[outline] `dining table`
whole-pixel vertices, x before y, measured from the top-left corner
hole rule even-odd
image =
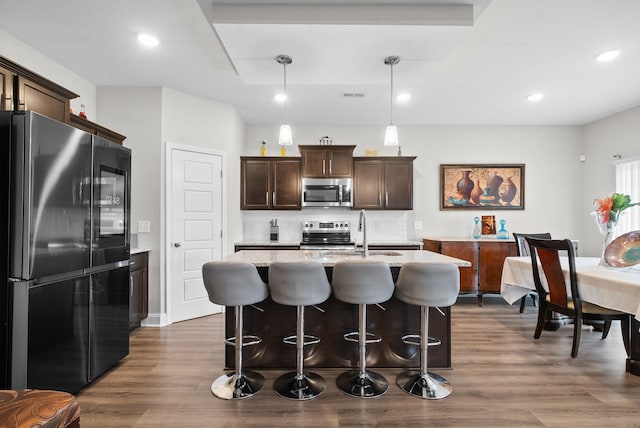
[[[623,268],[613,268],[599,265],[600,258],[588,257],[575,257],[575,264],[576,274],[582,300],[606,308],[621,311],[632,315],[631,319],[630,338],[631,349],[626,364],[626,370],[633,375],[640,375],[640,265]],[[530,256],[524,257],[507,257],[504,262],[501,280],[501,295],[508,304],[514,303],[535,289],[532,270],[532,261]],[[561,257],[561,265],[567,279],[568,285],[569,270],[568,257]],[[544,288],[547,288],[543,275],[542,280]]]

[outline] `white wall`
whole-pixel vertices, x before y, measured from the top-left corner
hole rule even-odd
[[[227,189],[226,233],[225,240],[227,253],[233,252],[233,242],[242,239],[242,225],[240,217],[240,199],[239,195],[240,183],[240,171],[239,158],[244,138],[244,124],[233,106],[211,100],[185,94],[168,88],[163,88],[162,137],[164,142],[194,146],[217,150],[225,153],[227,163],[226,167]]]
[[[239,189],[239,154],[243,139],[244,125],[234,108],[226,104],[189,95],[167,88],[99,87],[98,92],[98,101],[100,123],[127,136],[125,145],[132,148],[132,232],[136,233],[138,220],[146,220],[151,222],[151,234],[138,233],[139,247],[151,248],[149,271],[149,311],[159,317],[166,313],[166,258],[167,238],[165,234],[165,152],[167,143],[201,147],[226,152],[228,189]],[[239,197],[237,191],[227,191],[227,202],[226,253],[233,251],[233,242],[241,239],[242,229],[239,213]]]
[[[138,247],[143,248],[150,248],[149,259],[149,307],[151,312],[160,313],[163,297],[160,285],[163,281],[164,263],[162,259],[162,248],[161,239],[163,230],[161,196],[163,179],[162,158],[163,143],[161,138],[162,120],[162,89],[158,87],[99,87],[97,91],[98,99],[98,121],[103,125],[126,136],[124,145],[132,149],[131,233],[136,233],[138,220],[150,220],[151,234],[138,234]]]
[[[18,64],[42,76],[79,95],[78,98],[71,100],[71,106],[74,112],[79,113],[81,104],[85,104],[85,111],[89,120],[96,121],[96,89],[95,85],[42,54],[38,51],[24,43],[5,31],[0,29],[0,54]]]
[[[473,217],[477,215],[496,215],[496,220],[505,219],[507,230],[525,233],[547,231],[558,237],[583,238],[574,218],[579,215],[580,194],[574,190],[581,178],[584,165],[577,160],[582,150],[582,127],[562,126],[398,126],[403,156],[418,156],[414,163],[414,212],[369,213],[380,218],[381,225],[396,220],[407,221],[407,240],[420,240],[424,237],[469,237],[473,228]],[[441,211],[439,207],[440,189],[440,163],[525,163],[525,211],[491,211],[487,210]],[[386,148],[382,145],[384,126],[302,126],[293,124],[294,144],[315,144],[322,135],[332,136],[334,144],[356,144],[355,156],[363,156],[366,148],[379,148],[379,155],[396,155],[397,148]],[[277,135],[278,125],[270,126],[248,126],[243,155],[258,155],[261,141],[268,140],[267,155],[278,155]],[[243,217],[263,223],[269,217],[279,213],[266,211],[260,219],[256,213],[243,213]],[[382,227],[378,233],[374,231],[367,237],[372,241],[389,241]],[[424,230],[413,230],[414,220],[423,221]],[[287,155],[300,156],[297,147],[293,146],[287,150]],[[295,220],[304,218],[307,214],[303,209]],[[288,224],[297,225],[289,216],[287,220]]]
[[[583,140],[586,159],[584,163],[584,173],[580,180],[575,183],[576,192],[581,194],[580,212],[582,221],[580,226],[583,231],[584,240],[583,244],[586,250],[597,255],[601,249],[601,241],[591,217],[585,214],[593,210],[592,201],[596,198],[602,198],[615,191],[614,155],[620,155],[623,159],[640,157],[640,106],[592,123],[585,126]],[[640,209],[634,206],[634,210]]]

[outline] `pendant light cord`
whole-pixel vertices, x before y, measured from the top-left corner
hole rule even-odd
[[[284,73],[284,83],[283,88],[284,86],[284,98],[285,96],[284,105],[284,124],[287,124],[287,100],[288,102],[287,95],[286,75],[286,69],[287,63],[283,61]]]
[[[391,73],[390,72],[391,77],[390,92],[390,124],[393,125],[393,80],[394,82],[393,75],[393,68],[394,64],[393,61],[390,65]]]

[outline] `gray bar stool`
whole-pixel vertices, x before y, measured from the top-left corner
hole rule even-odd
[[[288,399],[297,400],[306,400],[314,398],[324,391],[326,383],[322,377],[315,373],[309,372],[304,372],[304,346],[317,343],[321,340],[317,337],[304,334],[304,306],[319,304],[326,301],[332,292],[324,267],[319,262],[305,261],[287,263],[273,262],[269,268],[269,286],[272,299],[279,304],[297,307],[297,322],[296,335],[284,338],[284,343],[296,345],[296,371],[287,373],[277,378],[274,384],[274,389],[278,395]]]
[[[202,269],[204,282],[210,301],[216,304],[227,306],[233,306],[235,311],[235,337],[225,339],[225,344],[235,346],[235,372],[223,375],[216,379],[211,386],[212,393],[217,397],[223,399],[241,399],[250,397],[260,390],[264,384],[264,378],[261,374],[251,371],[243,371],[242,364],[242,347],[262,342],[259,337],[251,335],[243,335],[243,307],[263,301],[269,294],[267,286],[261,279],[255,266],[249,263],[216,261],[204,264]]]
[[[460,288],[458,267],[451,264],[434,264],[410,262],[402,265],[396,285],[395,295],[398,300],[421,307],[421,321],[420,336],[414,335],[407,335],[402,338],[405,343],[420,345],[420,371],[410,370],[402,372],[397,378],[397,384],[405,391],[412,395],[427,399],[440,399],[449,395],[453,389],[446,379],[436,374],[428,372],[427,357],[428,347],[441,344],[440,340],[429,338],[428,333],[429,307],[443,307],[452,306],[456,301]]]
[[[359,314],[359,327],[358,332],[345,334],[345,340],[359,342],[359,360],[358,369],[342,373],[336,380],[337,387],[349,395],[362,398],[376,398],[388,390],[388,382],[381,374],[366,370],[366,343],[381,342],[380,337],[367,332],[366,304],[378,304],[388,300],[393,296],[394,286],[389,265],[383,262],[369,261],[345,261],[336,263],[333,269],[332,283],[334,296],[339,300],[347,303],[358,304]],[[357,334],[357,340],[352,338]]]

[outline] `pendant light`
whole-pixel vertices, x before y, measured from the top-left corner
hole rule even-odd
[[[275,58],[278,63],[283,65],[284,73],[284,121],[280,128],[279,137],[279,143],[282,147],[281,151],[284,151],[284,146],[292,145],[292,134],[290,125],[287,122],[287,100],[286,77],[286,66],[292,63],[292,58],[287,55],[279,55]]]
[[[390,66],[391,73],[390,96],[390,124],[386,128],[384,143],[385,146],[395,146],[399,145],[397,129],[393,122],[393,66],[399,63],[400,59],[398,56],[389,56],[385,58],[384,63]]]

